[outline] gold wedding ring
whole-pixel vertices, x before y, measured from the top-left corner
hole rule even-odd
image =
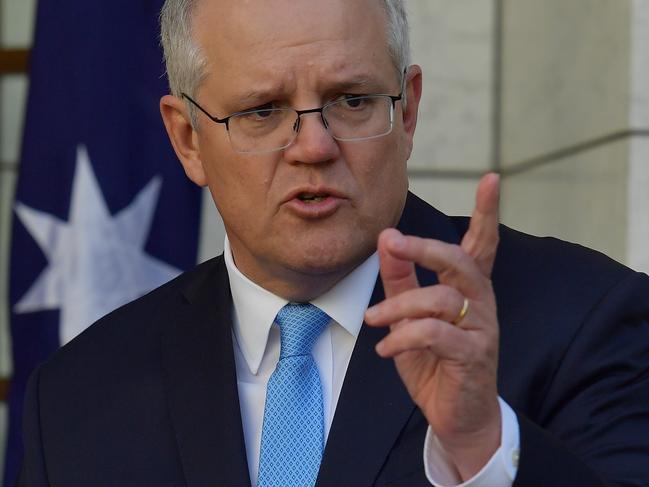
[[[454,325],[458,325],[463,319],[466,315],[468,311],[469,307],[469,302],[468,298],[464,297],[463,305],[456,319],[451,322]]]

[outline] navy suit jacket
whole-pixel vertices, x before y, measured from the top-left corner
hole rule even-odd
[[[36,370],[29,385],[24,424],[25,459],[19,486],[99,487],[104,486],[250,486],[237,389],[231,327],[231,299],[224,259],[218,256],[100,320]],[[521,428],[521,455],[515,487],[649,486],[649,279],[597,253],[553,239],[531,237],[503,227],[493,276],[501,329],[498,392],[517,412]],[[427,423],[403,387],[391,360],[379,359],[373,347],[386,331],[362,327],[347,372],[320,469],[317,486],[406,486],[427,485],[423,470],[422,452]],[[467,218],[448,218],[410,194],[399,227],[403,232],[457,243],[467,228]],[[421,285],[436,283],[434,273],[418,268]],[[384,298],[380,281],[373,292],[372,303]]]

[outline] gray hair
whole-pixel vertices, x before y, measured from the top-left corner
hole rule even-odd
[[[207,74],[207,62],[199,46],[194,40],[192,35],[193,25],[193,15],[199,0],[165,0],[160,14],[161,36],[161,43],[163,47],[166,67],[171,93],[176,96],[186,93],[193,97]],[[410,48],[408,23],[404,0],[380,0],[388,18],[387,27],[387,36],[389,52],[398,75],[397,79],[401,79],[403,70],[410,64]],[[192,123],[196,127],[196,113],[193,105],[188,104],[189,112]]]

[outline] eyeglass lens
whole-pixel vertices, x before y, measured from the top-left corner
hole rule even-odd
[[[327,123],[329,133],[336,139],[345,141],[360,140],[382,136],[391,132],[393,103],[389,96],[379,95],[345,98],[328,104],[323,107],[322,116]],[[291,144],[297,136],[297,114],[295,110],[287,108],[277,108],[252,111],[234,115],[230,118],[229,133],[234,150],[241,152],[262,152],[282,149]]]

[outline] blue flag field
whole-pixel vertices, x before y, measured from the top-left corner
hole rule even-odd
[[[161,284],[197,262],[201,192],[187,180],[167,139],[158,109],[159,98],[168,91],[158,39],[157,16],[163,0],[148,1],[117,0],[111,1],[64,0],[57,2],[39,2],[31,64],[30,87],[13,220],[10,271],[10,311],[13,360],[13,374],[9,395],[10,419],[4,485],[11,486],[18,473],[22,456],[21,423],[24,390],[32,369],[102,315]]]

